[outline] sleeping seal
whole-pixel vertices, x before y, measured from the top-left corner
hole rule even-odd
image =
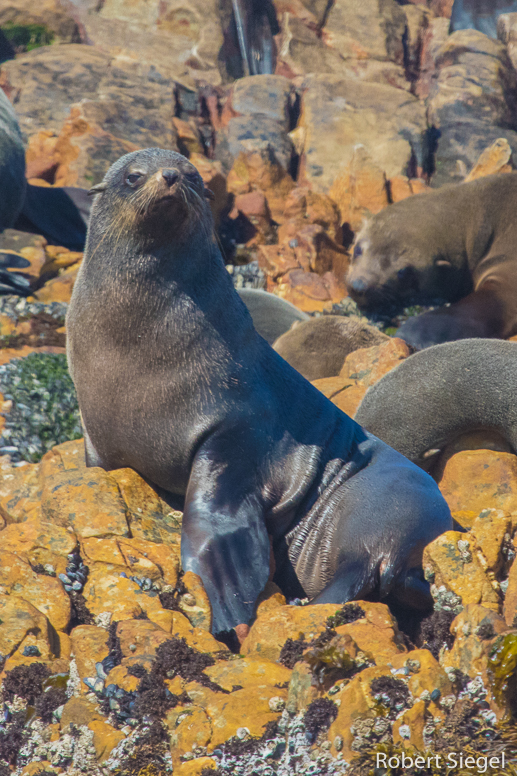
[[[462,434],[483,429],[493,430],[508,441],[513,451],[517,453],[517,384],[516,373],[517,343],[486,339],[470,339],[438,345],[408,357],[369,388],[357,410],[354,419],[418,465],[427,466],[426,451],[442,448]],[[394,401],[395,396],[404,396],[403,401]]]
[[[424,546],[451,526],[450,511],[431,477],[352,421],[280,357],[254,329],[251,317],[234,289],[215,240],[212,219],[199,173],[184,157],[172,151],[149,149],[125,155],[113,165],[95,191],[85,255],[75,284],[67,318],[68,358],[83,418],[87,465],[113,469],[130,466],[154,485],[184,498],[181,550],[183,568],[200,575],[212,604],[214,633],[250,622],[256,600],[270,576],[270,545],[274,555],[276,581],[288,597],[309,596],[315,602],[339,603],[359,597],[395,595],[415,608],[429,605],[429,592],[419,570]]]
[[[410,299],[427,305],[438,298],[451,304],[409,319],[395,333],[417,349],[453,340],[475,337],[508,338],[517,333],[517,223],[515,219],[517,204],[517,172],[490,176],[467,183],[417,195],[388,206],[370,219],[358,234],[347,279],[348,290],[360,307],[374,311],[402,305]]]

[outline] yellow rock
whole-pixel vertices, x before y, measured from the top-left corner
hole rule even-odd
[[[84,470],[70,470],[59,473],[45,479],[42,495],[42,507],[45,518],[64,527],[71,525],[80,538],[120,536],[128,536],[128,527],[124,503],[116,485],[104,470],[96,467]]]
[[[193,701],[204,708],[212,723],[212,734],[209,747],[211,751],[224,742],[235,736],[239,728],[244,727],[250,731],[250,735],[256,737],[261,736],[267,723],[278,719],[280,712],[272,712],[270,705],[270,699],[279,697],[286,701],[287,695],[287,690],[270,685],[255,685],[252,692],[248,689],[238,690],[230,694],[210,692],[205,693],[203,700],[201,691]],[[192,698],[189,684],[186,691]]]
[[[95,617],[104,612],[112,612],[112,621],[126,620],[139,616],[144,612],[149,614],[154,611],[161,610],[161,605],[158,597],[151,597],[139,588],[138,584],[120,575],[126,571],[119,566],[97,562],[91,568],[83,590],[83,594],[86,600],[86,606]]]
[[[77,697],[73,697],[68,700],[64,706],[60,722],[61,730],[65,730],[71,723],[77,726],[88,726],[92,721],[103,719],[102,715],[96,706],[92,703],[84,698]]]
[[[485,509],[501,509],[511,513],[517,511],[517,457],[513,454],[487,450],[460,451],[446,462],[443,472],[437,472],[439,487],[452,512],[463,510],[472,510],[478,514]]]
[[[234,660],[217,661],[214,665],[206,668],[204,672],[214,683],[231,692],[236,685],[244,688],[267,684],[274,685],[288,684],[291,679],[292,671],[281,665],[265,660],[239,658]]]
[[[180,548],[179,543],[166,545],[156,543],[138,538],[131,539],[119,539],[118,544],[123,555],[124,559],[132,574],[138,576],[146,576],[153,579],[162,578],[165,584],[176,586],[180,567]],[[187,572],[186,577],[191,572]]]
[[[16,595],[0,595],[0,653],[5,656],[11,656],[18,648],[28,644],[38,647],[46,660],[52,656],[52,646],[56,647],[56,644],[52,645],[49,639],[49,628],[47,618],[33,605]]]
[[[212,611],[209,599],[200,577],[192,572],[186,571],[182,580],[187,593],[180,600],[180,608],[194,626],[206,631],[210,632],[212,624]],[[179,553],[177,557],[178,567],[180,562]],[[175,581],[168,584],[176,585]]]
[[[495,611],[499,609],[499,598],[479,559],[477,545],[473,536],[458,532],[450,531],[440,536],[425,548],[424,552],[423,563],[427,578],[434,574],[434,583],[438,589],[443,585],[449,590],[459,596],[464,606],[471,603],[480,604]]]
[[[40,612],[46,616],[55,630],[63,631],[67,628],[70,618],[71,611],[70,600],[63,587],[62,583],[56,578],[34,572],[29,564],[14,554],[0,549],[0,585],[10,593],[20,596],[37,608]]]
[[[257,600],[257,605],[256,616],[260,615],[277,608],[286,605],[286,599],[277,585],[272,582],[268,582]]]
[[[113,538],[106,538],[102,539],[94,538],[86,538],[81,541],[81,548],[86,564],[90,569],[93,563],[101,563],[118,565],[125,569],[126,565],[125,560],[117,541]]]
[[[168,712],[165,721],[170,733],[170,748],[174,769],[180,764],[180,757],[198,747],[205,747],[209,744],[212,734],[212,724],[206,712],[198,706],[188,706],[190,707],[172,709]]]
[[[511,157],[512,159],[512,150],[506,138],[499,138],[492,143],[492,145],[484,149],[470,173],[466,177],[463,182],[469,182],[478,178],[497,173],[504,172],[508,172],[512,170]]]
[[[30,464],[23,467],[11,468],[0,476],[0,514],[7,523],[17,523],[25,521],[29,516],[41,516],[41,488],[39,478],[39,464]]]
[[[401,653],[405,654],[407,650],[404,643],[404,639],[398,628],[396,621],[386,605],[378,603],[362,602],[357,602],[365,612],[365,617],[350,623],[336,627],[337,635],[347,635],[355,642],[360,651],[364,652],[374,659],[377,665],[381,665]]]
[[[124,733],[108,724],[105,720],[100,719],[90,722],[88,726],[94,733],[93,740],[97,760],[102,762],[109,758],[111,752],[125,737]]]
[[[454,643],[450,651],[445,651],[440,658],[443,666],[457,669],[465,675],[475,678],[478,674],[482,676],[486,689],[490,688],[491,682],[487,672],[489,658],[492,647],[492,641],[495,636],[503,632],[507,627],[504,619],[495,612],[484,607],[474,604],[469,604],[453,621],[450,629],[455,637]]]
[[[73,286],[75,282],[80,265],[80,262],[71,266],[64,272],[46,283],[34,295],[38,301],[46,303],[57,302],[69,302],[71,297]]]
[[[482,554],[481,561],[488,571],[497,574],[501,569],[505,560],[502,553],[503,545],[506,535],[510,540],[512,525],[512,520],[509,513],[499,509],[484,509],[473,523],[470,533],[474,538]]]
[[[182,513],[172,509],[160,499],[154,490],[132,469],[120,469],[110,472],[109,476],[116,482],[125,503],[132,535],[134,538],[167,545],[174,545],[179,544],[181,529]]]
[[[406,710],[398,717],[393,726],[393,741],[395,745],[401,744],[405,747],[413,747],[422,752],[426,750],[423,733],[426,723],[426,703],[422,700],[415,702],[412,708]],[[400,735],[400,728],[403,726],[408,726],[410,730],[410,737]]]
[[[37,776],[37,774],[42,772],[50,774],[58,774],[62,772],[62,769],[54,766],[49,762],[45,760],[46,761],[41,761],[33,762],[25,766],[21,772],[21,776]]]
[[[176,611],[172,611],[172,622],[171,635],[176,638],[184,638],[189,646],[201,652],[215,654],[222,652],[229,652],[228,648],[222,643],[218,641],[209,633],[199,628],[194,627],[184,615]]]
[[[453,690],[451,683],[444,669],[434,657],[430,651],[426,649],[417,649],[398,657],[391,659],[388,664],[391,668],[398,669],[402,668],[410,663],[412,672],[407,680],[407,684],[412,694],[415,698],[419,698],[423,691],[431,693],[435,690],[440,690],[440,697],[444,697],[451,694]],[[416,663],[420,665],[416,669]]]
[[[76,539],[74,534],[61,527],[45,521],[38,517],[31,517],[22,523],[8,525],[2,533],[2,545],[21,559],[34,567],[38,565],[44,566],[48,565],[52,566],[56,574],[64,573],[68,562],[67,555],[73,551],[76,545]]]
[[[143,654],[150,655],[154,655],[157,649],[161,644],[170,639],[170,635],[153,622],[146,620],[141,620],[129,619],[118,622],[117,627],[117,636],[119,637],[121,650],[124,657],[129,657]]]
[[[517,627],[517,563],[514,561],[510,570],[508,578],[508,585],[505,597],[504,608],[503,610],[506,623],[510,627]]]
[[[83,681],[86,678],[96,676],[95,664],[102,661],[110,653],[107,645],[108,639],[108,631],[103,628],[92,625],[80,625],[73,629],[70,635],[72,646],[72,651],[75,657],[76,662],[79,675]],[[90,692],[89,688],[81,681],[80,691],[84,694]]]
[[[216,770],[218,766],[217,762],[213,758],[207,757],[201,757],[180,764],[176,770],[177,776],[199,776],[204,770],[209,769]]]
[[[242,653],[246,656],[273,661],[278,660],[282,648],[287,638],[296,639],[303,633],[306,640],[311,640],[324,631],[328,617],[335,614],[340,608],[337,604],[321,604],[320,605],[296,606],[282,606],[259,615],[253,624],[247,637],[242,645]]]
[[[72,469],[82,469],[86,468],[85,458],[84,441],[83,439],[68,441],[54,447],[51,452],[55,455],[59,456],[63,465],[63,468],[67,470]]]
[[[343,744],[340,750],[348,763],[356,753],[351,749],[354,739],[351,728],[357,720],[376,717],[375,702],[370,693],[370,682],[379,676],[391,675],[390,671],[386,666],[381,669],[375,668],[366,669],[355,677],[341,690],[332,696],[332,700],[338,704],[338,713],[327,734],[328,739],[332,745],[331,752],[335,757],[338,751],[335,746],[336,738],[342,738]]]

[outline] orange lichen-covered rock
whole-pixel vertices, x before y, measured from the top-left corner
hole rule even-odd
[[[287,695],[287,690],[270,684],[256,685],[251,690],[247,688],[237,690],[229,694],[219,692],[215,692],[194,682],[187,684],[185,690],[194,703],[204,709],[210,720],[212,728],[212,733],[209,746],[210,752],[226,741],[235,736],[239,728],[247,728],[251,736],[260,737],[268,723],[278,719],[281,710],[273,711],[272,708],[279,698],[285,702]],[[274,703],[269,702],[275,699]]]
[[[0,652],[3,656],[9,658],[17,649],[23,649],[26,644],[30,644],[38,648],[44,660],[51,658],[57,645],[50,643],[48,621],[46,616],[33,605],[17,595],[5,595],[0,595]]]
[[[244,688],[267,684],[272,685],[282,685],[290,681],[292,673],[290,669],[276,663],[266,660],[240,658],[232,661],[218,661],[212,666],[207,667],[203,672],[215,683],[230,693],[236,685]]]
[[[80,264],[79,262],[70,267],[63,273],[53,278],[46,283],[38,290],[33,294],[38,301],[46,303],[57,302],[69,302],[78,272]]]
[[[363,602],[357,602],[364,612],[363,617],[353,622],[335,627],[337,635],[347,635],[353,640],[359,649],[373,658],[377,665],[381,665],[401,653],[407,652],[402,634],[399,632],[396,620],[391,614],[387,606],[379,603]]]
[[[23,523],[7,525],[2,534],[2,545],[33,567],[42,565],[47,573],[64,573],[67,565],[67,555],[73,552],[76,545],[76,538],[74,534],[61,527],[32,516]]]
[[[210,632],[212,625],[212,610],[209,598],[200,577],[192,572],[188,571],[183,576],[182,581],[185,588],[186,592],[181,598],[179,604],[180,608],[194,626],[203,630]],[[179,569],[179,553],[177,559]],[[167,584],[176,584],[170,582]]]
[[[420,751],[425,751],[426,747],[424,739],[424,729],[431,714],[427,710],[426,703],[422,700],[415,703],[411,708],[406,710],[398,717],[393,726],[392,734],[393,736],[393,743],[407,747],[413,747]],[[402,727],[404,731],[404,736],[401,732]]]
[[[39,464],[30,464],[26,466],[15,468],[9,467],[0,473],[0,514],[6,523],[21,523],[31,516],[37,517],[41,515],[41,488],[39,478]]]
[[[479,558],[478,551],[478,546],[473,536],[455,531],[450,531],[441,535],[425,548],[423,562],[426,578],[433,580],[434,589],[438,590],[442,587],[458,596],[463,606],[470,604],[479,604],[495,611],[499,609],[499,597]]]
[[[350,416],[354,415],[367,389],[410,354],[410,349],[404,341],[397,338],[392,338],[386,342],[367,348],[361,348],[350,353],[345,360],[339,376],[319,379],[312,382],[317,388],[343,411]]]
[[[450,628],[455,637],[452,647],[441,655],[441,664],[446,668],[453,668],[474,679],[478,674],[483,677],[485,686],[489,688],[490,682],[487,673],[489,659],[492,648],[492,640],[499,634],[507,630],[507,625],[502,617],[494,611],[476,604],[469,604],[453,621]]]
[[[42,509],[45,518],[62,526],[71,525],[79,536],[83,538],[93,537],[128,536],[128,527],[126,516],[125,505],[115,484],[104,470],[96,467],[85,470],[71,470],[59,473],[45,480],[42,495]]]
[[[126,468],[113,471],[109,473],[110,478],[115,481],[125,504],[129,525],[133,538],[165,545],[176,545],[179,541],[182,513],[172,509],[163,501],[159,497],[155,491],[138,473],[131,469]]]
[[[72,646],[72,650],[76,663],[78,672],[81,680],[91,677],[96,676],[96,670],[95,666],[97,662],[101,662],[109,654],[108,641],[108,633],[106,629],[92,625],[80,625],[73,629],[70,635]],[[90,690],[82,681],[80,687],[80,693],[87,694]]]
[[[96,562],[91,569],[84,587],[83,592],[87,608],[95,616],[109,611],[112,615],[113,622],[141,616],[145,613],[149,618],[152,612],[162,611],[158,597],[152,597],[142,590],[137,583],[124,576],[125,572],[124,568],[107,563]]]
[[[468,182],[489,175],[506,172],[511,172],[513,168],[512,162],[512,150],[506,138],[502,137],[494,141],[492,145],[486,148],[481,154],[477,162],[466,178],[464,182]]]
[[[278,659],[283,645],[288,638],[296,639],[303,633],[306,640],[311,640],[324,631],[328,617],[334,615],[339,608],[336,604],[321,604],[312,606],[282,606],[258,616],[242,646],[242,653],[246,656],[273,661]]]
[[[285,202],[284,216],[285,222],[278,228],[278,242],[282,243],[289,239],[300,229],[311,224],[320,225],[328,236],[335,242],[341,244],[342,233],[340,216],[337,206],[330,197],[322,193],[314,191],[308,186],[297,186],[288,195]]]
[[[501,570],[506,561],[503,551],[510,541],[512,533],[512,519],[510,514],[500,509],[483,509],[473,523],[470,533],[474,538],[481,552],[480,560],[489,572],[496,574]]]
[[[29,564],[13,553],[3,549],[0,552],[0,585],[11,594],[16,594],[28,601],[47,617],[52,626],[58,631],[65,631],[70,619],[71,609],[69,596],[64,591],[62,583],[57,579],[48,575],[35,573]]]
[[[212,734],[212,724],[207,712],[198,706],[188,706],[190,707],[172,709],[166,714],[165,723],[169,731],[170,748],[174,769],[181,763],[180,759],[184,754],[192,752],[193,748],[205,747],[209,744]]]
[[[517,511],[517,458],[514,454],[497,452],[490,450],[471,450],[457,453],[448,460],[443,471],[436,473],[440,489],[452,511],[472,510],[478,513],[485,509],[501,509],[511,513]]]

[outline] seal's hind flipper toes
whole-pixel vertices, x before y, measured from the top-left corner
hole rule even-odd
[[[351,562],[342,562],[330,582],[315,598],[311,600],[311,604],[336,603],[345,603],[352,600],[359,600],[364,598],[372,592],[375,586],[375,579],[366,558],[365,561],[358,560]]]

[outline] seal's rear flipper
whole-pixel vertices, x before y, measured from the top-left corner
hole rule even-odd
[[[15,229],[42,235],[50,244],[62,246],[74,251],[80,251],[84,250],[86,231],[91,203],[88,199],[86,190],[79,188],[75,189],[71,187],[63,188],[44,187],[27,184],[26,195],[22,210],[14,225]]]
[[[414,568],[407,571],[403,577],[396,583],[392,589],[391,594],[397,602],[403,606],[424,611],[429,610],[433,608],[433,599],[431,595],[429,583],[424,579],[422,569],[420,568]]]
[[[371,593],[375,583],[372,577],[368,564],[368,560],[366,557],[364,561],[342,562],[331,581],[310,603],[315,604],[336,603],[334,604],[346,603],[352,600],[361,600],[367,597]]]

